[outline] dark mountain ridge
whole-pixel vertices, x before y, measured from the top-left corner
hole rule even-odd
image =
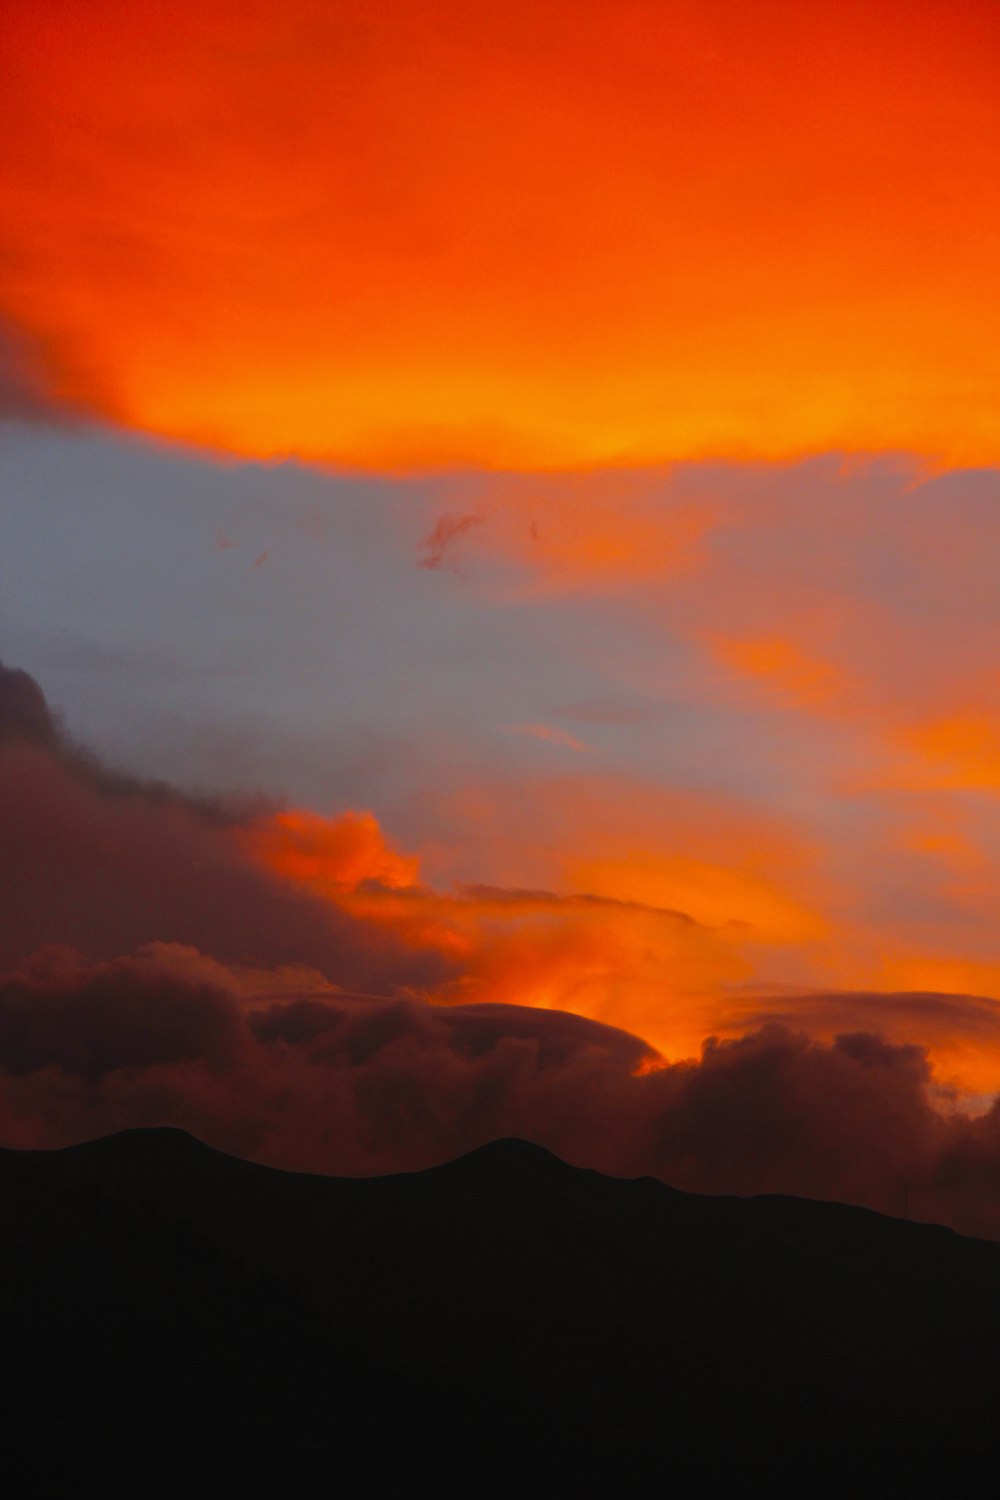
[[[55,1152],[0,1151],[3,1224],[0,1257],[8,1493],[96,1496],[122,1485],[148,1494],[317,1495],[712,1493],[733,1482],[745,1493],[898,1493],[936,1483],[976,1493],[1000,1458],[1000,1246],[846,1206],[785,1198],[710,1198],[679,1192],[651,1179],[621,1180],[569,1166],[527,1141],[498,1141],[429,1172],[364,1179],[333,1179],[277,1171],[225,1156],[178,1130],[136,1131]]]

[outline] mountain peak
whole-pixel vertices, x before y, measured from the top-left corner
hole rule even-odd
[[[197,1137],[183,1128],[170,1126],[131,1127],[111,1135],[80,1143],[68,1149],[100,1149],[113,1152],[152,1151],[206,1151],[212,1149]]]
[[[486,1143],[445,1164],[436,1170],[449,1173],[457,1172],[473,1172],[489,1176],[515,1174],[519,1176],[549,1177],[578,1170],[544,1147],[520,1137],[502,1137]]]

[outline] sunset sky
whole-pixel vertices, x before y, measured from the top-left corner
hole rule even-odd
[[[930,1216],[1000,1235],[1000,953],[1000,21],[993,1],[545,0],[203,0],[146,7],[129,0],[7,0],[0,77],[0,1129],[5,1144],[53,1144],[133,1123],[178,1123],[259,1160],[340,1172],[426,1164],[498,1133],[521,1133],[609,1171],[652,1170],[685,1187],[815,1192],[889,1208],[904,1175]]]

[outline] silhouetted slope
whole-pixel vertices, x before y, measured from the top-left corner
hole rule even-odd
[[[55,1153],[0,1153],[6,1472],[17,1476],[12,1493],[95,1496],[124,1485],[143,1495],[315,1495],[711,1493],[730,1481],[744,1493],[894,1493],[935,1483],[973,1493],[999,1457],[1000,1247],[838,1205],[783,1199],[712,1199],[679,1193],[649,1179],[623,1181],[572,1168],[527,1142],[500,1141],[425,1174],[345,1181],[276,1172],[218,1154],[179,1131],[137,1131]]]

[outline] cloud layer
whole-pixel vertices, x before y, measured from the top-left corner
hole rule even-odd
[[[450,966],[436,955],[406,949],[388,932],[348,915],[268,872],[243,854],[237,833],[260,817],[261,808],[188,796],[165,784],[140,780],[109,769],[61,737],[39,688],[27,674],[0,666],[0,911],[0,964],[17,964],[44,944],[69,944],[91,958],[108,958],[154,941],[189,944],[238,963],[311,965],[336,973],[340,982],[354,988],[375,989],[446,978]]]
[[[348,1174],[420,1169],[502,1135],[534,1139],[576,1163],[623,1175],[651,1174],[690,1190],[740,1193],[781,1192],[836,1198],[899,1214],[906,1199],[913,1216],[947,1221],[963,1231],[1000,1237],[1000,1106],[977,1118],[942,1113],[931,1103],[927,1059],[917,1046],[894,1046],[870,1033],[844,1034],[828,1045],[774,1024],[734,1041],[708,1043],[699,1061],[651,1068],[649,1050],[633,1036],[568,1014],[509,1006],[435,1007],[418,1000],[349,997],[325,989],[282,990],[282,976],[228,969],[190,949],[155,944],[130,957],[90,965],[65,952],[45,953],[0,983],[0,1107],[6,1144],[50,1147],[135,1125],[181,1125],[223,1149],[286,1168]]]
[[[673,954],[677,998],[724,962],[725,934],[687,913],[631,900],[494,887],[438,892],[420,883],[418,861],[391,848],[370,814],[326,820],[300,812],[206,800],[110,771],[69,742],[28,674],[0,670],[0,839],[8,855],[0,871],[0,1134],[10,1146],[54,1146],[136,1124],[180,1124],[225,1149],[289,1168],[349,1174],[425,1167],[499,1135],[526,1135],[578,1163],[625,1175],[654,1174],[681,1187],[714,1192],[789,1192],[839,1198],[895,1213],[906,1195],[913,1214],[1000,1237],[1000,1106],[980,1101],[974,1113],[942,1086],[921,1043],[966,1037],[973,1049],[997,1045],[1000,1005],[956,996],[839,994],[715,992],[715,1019],[728,1029],[687,1060],[666,1062],[644,1037],[552,1004],[565,963],[621,971],[641,951]],[[588,991],[576,986],[577,1009],[588,1010]]]
[[[998,301],[990,269],[998,254],[996,20],[982,0],[907,4],[815,9],[773,0],[641,5],[549,0],[543,20],[525,3],[474,12],[466,1],[342,0],[333,8],[312,0],[176,3],[167,12],[104,0],[99,12],[61,0],[8,0],[0,136],[5,236],[0,303],[46,345],[52,384],[132,427],[250,454],[292,454],[372,465],[552,466],[903,447],[965,461],[996,461]]]

